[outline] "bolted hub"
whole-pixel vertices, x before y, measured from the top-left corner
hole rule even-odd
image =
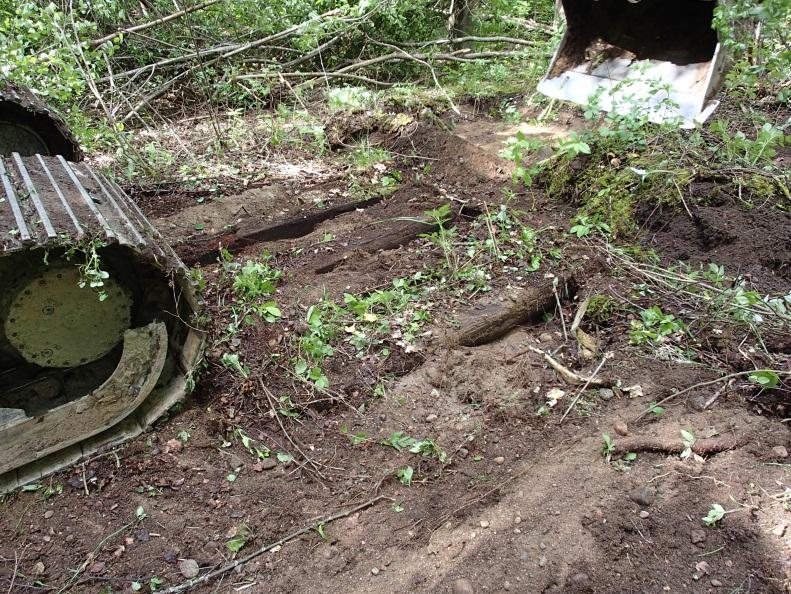
[[[76,267],[62,268],[54,267],[46,270],[34,278],[22,282],[8,307],[4,327],[6,338],[25,360],[43,367],[67,368],[95,361],[108,353],[121,341],[124,331],[130,327],[131,311],[131,298],[127,291],[111,278],[104,280],[104,289],[108,296],[104,301],[100,301],[97,292],[87,287],[79,288],[80,274]]]

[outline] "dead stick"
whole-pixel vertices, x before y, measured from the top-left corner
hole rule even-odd
[[[316,463],[314,463],[312,459],[307,456],[291,437],[285,428],[276,409],[274,397],[261,379],[260,384],[264,391],[270,404],[270,408],[284,435],[291,444],[304,459],[315,471],[321,478],[325,478]]]
[[[570,385],[579,385],[587,382],[595,387],[606,387],[612,385],[612,381],[603,379],[597,380],[592,377],[585,378],[567,368],[556,360],[550,355],[544,351],[535,347],[529,345],[526,350],[520,352],[508,359],[509,362],[513,361],[528,352],[532,352],[541,355],[548,364],[560,375],[564,382]]]
[[[762,370],[752,370],[750,371],[738,372],[726,375],[712,380],[704,381],[674,393],[656,403],[653,404],[634,419],[634,423],[642,418],[642,417],[651,412],[658,406],[660,406],[673,399],[683,394],[687,393],[696,389],[712,385],[735,378],[751,375]],[[791,375],[791,372],[775,370],[771,370],[778,375]]]
[[[605,353],[601,361],[590,377],[589,377],[585,383],[580,389],[565,412],[560,419],[558,424],[562,424],[563,421],[575,405],[581,396],[594,379],[603,366],[605,362],[613,356],[609,351],[608,353]]]
[[[262,547],[246,556],[223,567],[164,590],[162,594],[178,594],[201,584],[207,583],[214,578],[233,570],[237,567],[246,563],[268,551],[284,544],[304,534],[316,529],[319,525],[325,525],[370,507],[382,500],[391,498],[380,495],[349,510],[337,513],[318,520],[275,541]]]

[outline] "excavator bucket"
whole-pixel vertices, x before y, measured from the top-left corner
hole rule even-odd
[[[83,163],[75,163],[55,153],[73,142],[69,135],[54,135],[62,124],[48,119],[41,128],[34,118],[0,128],[3,150],[0,154],[0,445],[0,493],[6,492],[139,434],[188,393],[205,339],[193,320],[200,306],[185,266],[131,199],[114,182]]]
[[[717,0],[562,0],[567,24],[565,33],[555,53],[546,76],[538,85],[539,91],[550,97],[584,105],[593,104],[604,110],[622,113],[637,111],[657,123],[674,121],[688,127],[704,121],[719,104],[713,98],[721,82],[724,66],[724,54],[712,25]]]

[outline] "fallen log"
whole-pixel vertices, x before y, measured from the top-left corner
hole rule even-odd
[[[314,267],[314,271],[318,274],[330,272],[358,253],[375,253],[382,250],[396,249],[408,244],[422,235],[434,233],[439,229],[439,225],[431,219],[417,219],[406,221],[374,237],[370,237],[352,244],[347,248],[324,259]],[[444,224],[451,222],[454,217],[450,217]]]
[[[503,300],[471,314],[469,321],[464,322],[455,337],[455,341],[462,346],[477,346],[488,343],[502,336],[520,324],[536,319],[557,306],[555,290],[561,299],[570,299],[576,293],[576,283],[573,277],[561,277],[557,279],[550,279],[536,286],[511,289]]]
[[[622,455],[628,452],[660,452],[670,454],[681,454],[686,448],[685,444],[679,439],[665,439],[657,437],[633,437],[616,441],[612,454],[616,456]],[[714,438],[702,439],[695,441],[691,448],[693,453],[704,456],[739,448],[747,444],[749,440],[749,436],[744,435],[740,436],[729,436]]]

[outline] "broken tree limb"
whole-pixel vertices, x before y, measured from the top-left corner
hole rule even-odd
[[[504,335],[518,325],[538,318],[555,307],[554,279],[550,279],[537,286],[512,289],[501,302],[489,306],[478,312],[472,313],[472,319],[463,324],[456,336],[456,342],[463,346],[477,346],[488,343]],[[558,290],[566,298],[572,297],[576,289],[576,283],[573,277],[559,277]]]
[[[221,575],[227,573],[261,555],[302,535],[318,529],[318,527],[349,516],[372,506],[382,500],[390,498],[381,495],[350,509],[319,519],[300,529],[294,531],[274,542],[268,544],[242,558],[220,568],[197,577],[193,578],[164,590],[162,594],[179,594],[200,585],[204,584]]]
[[[671,454],[680,454],[687,448],[681,439],[665,439],[657,437],[634,437],[615,441],[613,455],[622,455],[628,452],[639,452],[643,451],[660,452]],[[695,441],[691,448],[693,453],[704,456],[738,448],[745,445],[750,441],[747,435],[702,439]]]
[[[153,21],[125,28],[120,28],[113,32],[98,39],[88,42],[90,49],[94,49],[106,42],[111,40],[120,35],[138,32],[170,21],[181,17],[187,14],[203,9],[219,2],[221,0],[207,0],[207,1],[170,14]]]

